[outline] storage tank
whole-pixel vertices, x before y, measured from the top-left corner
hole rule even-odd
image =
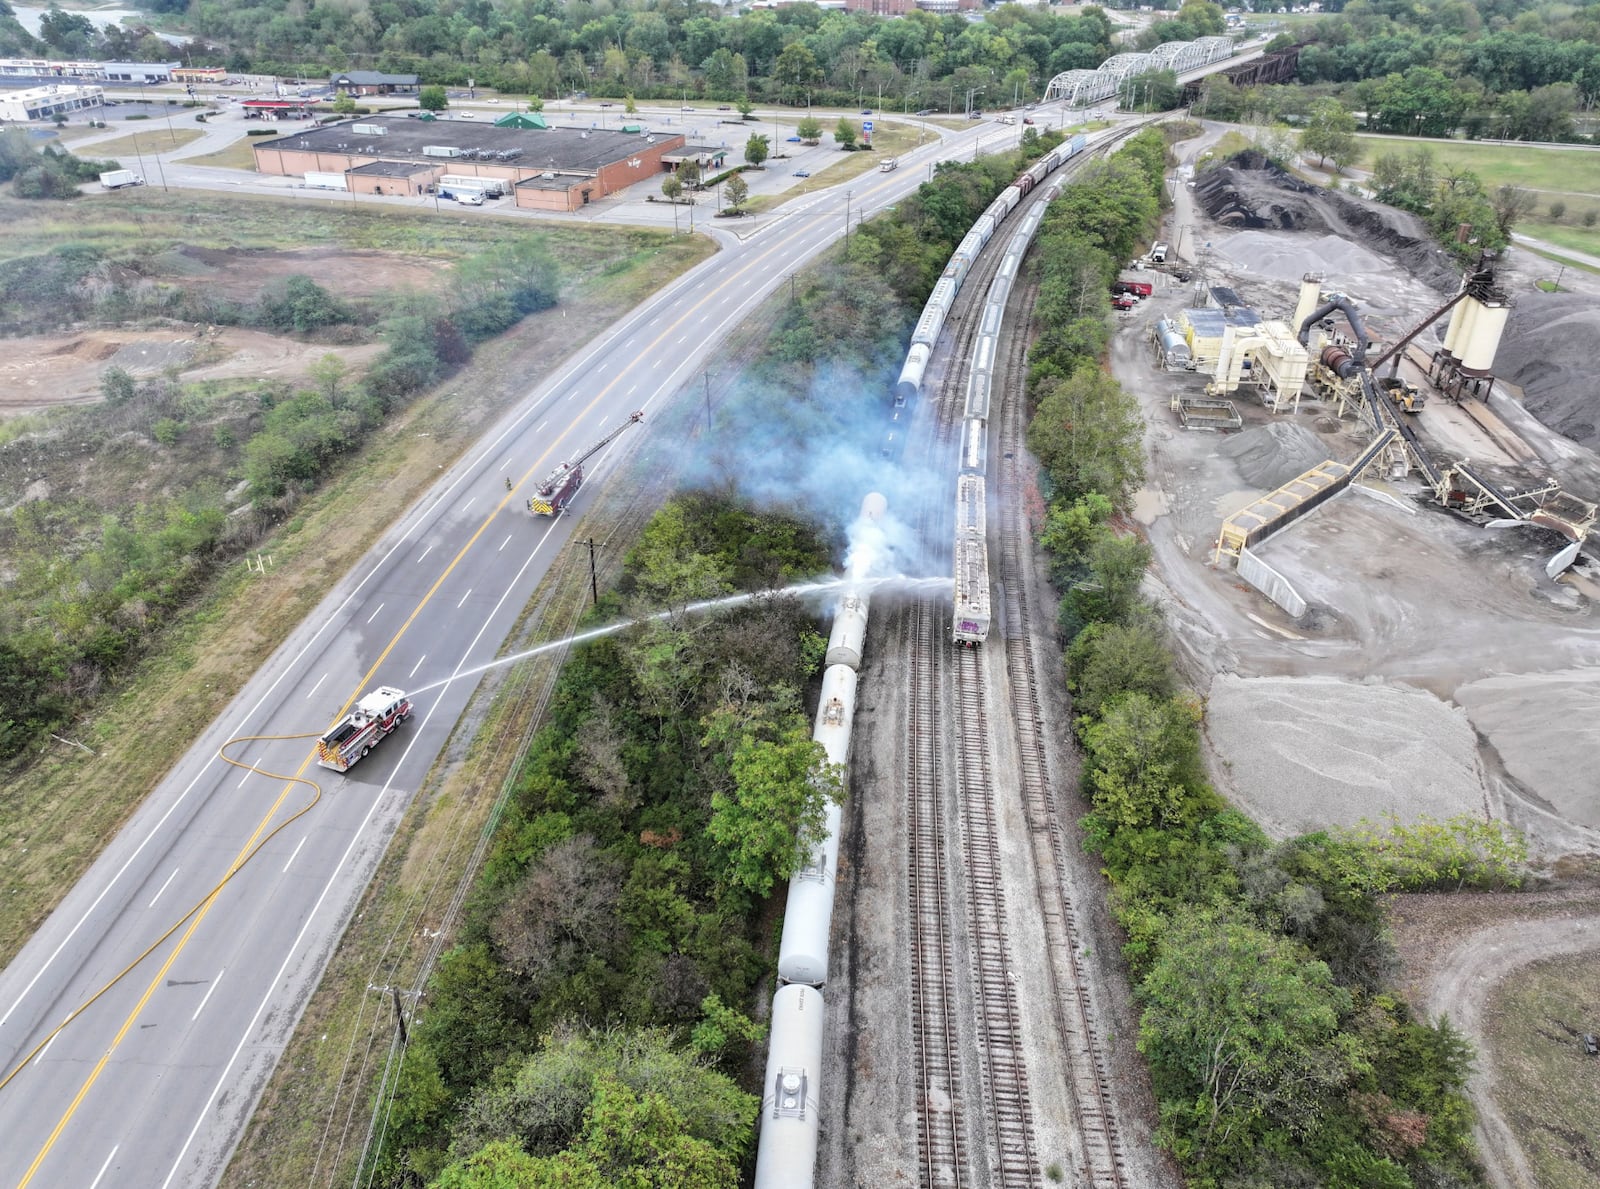
[[[1502,301],[1489,305],[1470,298],[1462,305],[1471,304],[1476,307],[1469,327],[1470,337],[1458,343],[1456,352],[1463,372],[1475,375],[1486,375],[1491,372],[1495,356],[1509,317],[1510,305]]]
[[[1470,321],[1473,298],[1467,297],[1457,304],[1452,312],[1443,343],[1444,351],[1453,357],[1459,354],[1463,340],[1463,332]]]
[[[1189,346],[1184,336],[1172,323],[1165,319],[1156,321],[1155,332],[1165,366],[1169,368],[1190,368],[1192,364],[1192,357]]]
[[[817,989],[797,983],[782,987],[774,997],[771,1017],[769,1054],[763,1083],[757,1159],[753,1189],[813,1189],[820,1123],[820,1084],[824,1007],[823,998]]]
[[[1305,320],[1321,305],[1321,288],[1323,277],[1320,273],[1305,273],[1301,281],[1299,294],[1292,321],[1292,327],[1297,335]]]

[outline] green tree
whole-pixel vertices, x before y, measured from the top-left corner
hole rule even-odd
[[[418,95],[418,105],[422,110],[437,112],[444,111],[448,106],[448,99],[446,89],[443,85],[428,85],[421,88]]]
[[[735,174],[728,179],[726,186],[726,192],[728,209],[735,211],[740,211],[748,197],[748,186],[740,175]]]
[[[1323,1115],[1323,1105],[1348,1074],[1348,1057],[1335,1042],[1339,1018],[1351,1008],[1350,994],[1333,983],[1325,963],[1308,959],[1303,946],[1208,909],[1184,908],[1168,917],[1159,955],[1138,989],[1143,1006],[1138,1045],[1150,1064],[1158,1095],[1170,1105],[1162,1113],[1165,1144],[1191,1152],[1189,1166],[1210,1170],[1250,1165],[1252,1143],[1269,1127],[1302,1136]]]
[[[626,114],[631,115],[637,114],[638,108],[633,94],[630,93],[625,96],[624,110]]]
[[[1101,492],[1123,509],[1143,478],[1142,423],[1136,401],[1095,364],[1084,364],[1065,379],[1051,379],[1039,384],[1037,411],[1028,431],[1028,446],[1048,469],[1062,498],[1073,499],[1090,492]]]
[[[1101,717],[1082,732],[1086,757],[1086,779],[1097,815],[1119,829],[1165,828],[1183,824],[1195,806],[1192,791],[1202,784],[1197,727],[1200,717],[1198,705],[1184,698],[1157,699],[1136,691],[1117,696],[1102,708]]]
[[[1358,143],[1355,135],[1356,125],[1354,116],[1335,99],[1327,98],[1314,103],[1301,136],[1300,144],[1301,152],[1318,156],[1319,168],[1330,156],[1337,162],[1354,160],[1351,156]]]
[[[754,109],[753,105],[747,95],[741,94],[738,99],[735,105],[740,114],[742,120],[747,121],[749,120]]]
[[[822,133],[821,122],[811,115],[806,115],[797,122],[796,134],[805,142],[814,143],[820,140]]]
[[[666,174],[661,183],[661,190],[664,196],[670,201],[676,203],[684,191],[683,182],[676,172]]]
[[[1504,183],[1495,190],[1492,200],[1492,206],[1495,222],[1503,242],[1509,241],[1513,228],[1536,209],[1538,200],[1537,193]]]
[[[135,396],[136,388],[133,376],[123,368],[114,365],[109,367],[102,373],[101,382],[102,395],[109,404],[116,405],[126,404]]]
[[[354,114],[357,106],[354,98],[344,90],[340,88],[332,104],[333,111],[338,114],[345,115]]]
[[[1176,681],[1169,653],[1155,620],[1142,617],[1128,624],[1099,622],[1085,629],[1068,650],[1068,665],[1074,712],[1092,719],[1099,717],[1108,704],[1123,694],[1137,692],[1158,700],[1167,698],[1174,692]]]
[[[715,792],[707,832],[720,851],[723,863],[721,885],[764,898],[778,880],[786,880],[802,867],[822,838],[828,804],[842,802],[843,788],[839,772],[827,763],[822,746],[813,740],[806,722],[797,715],[769,737],[747,725],[741,727],[728,764],[732,788]],[[728,710],[716,712],[708,722],[707,744],[730,729]]]
[[[690,159],[682,162],[676,171],[686,190],[693,190],[699,187],[701,176],[701,167],[696,160]]]
[[[760,168],[769,155],[770,146],[768,136],[761,134],[752,134],[747,140],[743,154],[744,160],[752,166]]]
[[[803,100],[809,101],[809,91],[823,79],[823,73],[814,54],[802,41],[796,40],[787,45],[779,55],[772,69],[772,78],[782,89],[789,102],[797,103]]]
[[[834,131],[834,139],[841,148],[847,151],[854,151],[858,131],[855,124],[847,118],[841,117]]]
[[[526,110],[531,113],[535,113],[542,112],[546,103],[543,98],[537,95],[532,95],[527,98],[526,103]]]

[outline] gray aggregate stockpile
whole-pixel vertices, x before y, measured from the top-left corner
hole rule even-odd
[[[1251,486],[1269,491],[1281,486],[1331,457],[1323,440],[1312,431],[1292,421],[1278,420],[1229,437],[1220,444],[1219,453],[1233,460],[1243,480]]]
[[[1244,677],[1221,673],[1212,680],[1206,711],[1206,736],[1222,762],[1216,778],[1272,835],[1281,836],[1337,825],[1353,825],[1363,819],[1379,823],[1391,812],[1407,823],[1425,815],[1435,820],[1483,811],[1486,796],[1478,768],[1475,733],[1465,714],[1426,692],[1398,685],[1352,683],[1332,677]]]
[[[1442,292],[1455,292],[1462,270],[1431,239],[1422,223],[1414,216],[1377,203],[1305,183],[1288,175],[1257,152],[1250,150],[1197,176],[1194,194],[1209,216],[1223,226],[1241,229],[1273,229],[1319,232],[1351,242],[1338,250],[1349,251],[1351,244],[1363,244],[1372,250],[1392,256],[1417,279]],[[1334,263],[1312,267],[1331,276],[1339,271]]]
[[[1297,283],[1307,272],[1319,272],[1328,277],[1346,278],[1355,275],[1383,275],[1393,268],[1388,261],[1363,247],[1332,235],[1292,237],[1266,231],[1248,230],[1219,239],[1211,245],[1226,258],[1236,270],[1278,280]]]
[[[1461,685],[1455,695],[1477,728],[1495,749],[1509,774],[1540,800],[1552,806],[1561,816],[1593,828],[1600,828],[1600,787],[1594,777],[1595,758],[1600,755],[1600,668],[1580,668],[1547,673],[1504,674]]]
[[[1588,448],[1600,450],[1600,382],[1597,378],[1597,346],[1600,342],[1600,310],[1591,294],[1520,292],[1494,362],[1494,373],[1523,390],[1526,408],[1542,423]]]

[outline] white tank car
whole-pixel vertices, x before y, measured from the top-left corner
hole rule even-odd
[[[781,988],[774,997],[770,1029],[771,1042],[762,1093],[758,1154],[753,1189],[813,1189],[820,1126],[821,1070],[824,1006],[820,992],[808,986],[793,984]]]
[[[831,804],[826,813],[824,839],[809,858],[807,865],[790,878],[777,968],[781,982],[817,986],[827,983],[829,970],[829,941],[836,886],[838,852],[843,808]]]
[[[829,666],[847,666],[851,669],[858,669],[861,663],[868,617],[868,599],[864,595],[852,593],[841,598],[836,606],[824,663]]]
[[[826,669],[823,678],[814,728],[813,739],[822,745],[830,763],[844,766],[848,760],[858,678],[855,668],[845,664],[833,663]]]
[[[896,388],[896,400],[902,403],[916,398],[921,392],[922,382],[931,353],[930,346],[919,342],[914,342],[909,349]]]

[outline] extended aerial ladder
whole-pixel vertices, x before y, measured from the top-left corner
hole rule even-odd
[[[644,415],[642,411],[636,411],[622,424],[569,460],[562,463],[541,483],[527,503],[530,513],[543,516],[556,516],[566,508],[581,486],[584,478],[583,463],[607,447],[632,425],[641,421]]]

